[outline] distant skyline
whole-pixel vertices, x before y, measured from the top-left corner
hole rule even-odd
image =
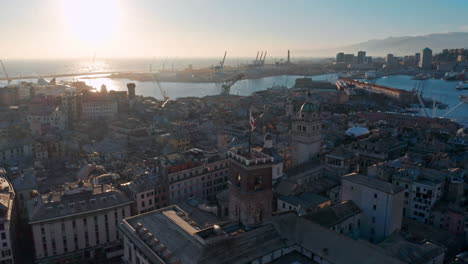
[[[17,0],[1,2],[0,15],[0,59],[63,58],[90,58],[94,53],[101,58],[143,57],[221,57],[226,49],[229,56],[255,56],[258,50],[267,50],[270,56],[284,56],[287,50],[318,50],[349,45],[373,39],[381,39],[389,37],[425,35],[435,33],[468,31],[468,21],[465,16],[468,11],[468,1],[460,0],[437,1],[433,0],[398,0],[388,1],[362,0],[358,1],[338,0],[253,0],[224,1],[220,0],[181,1],[145,0],[124,1],[120,0]]]

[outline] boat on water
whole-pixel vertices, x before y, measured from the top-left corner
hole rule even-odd
[[[448,72],[444,75],[443,79],[448,81],[465,80],[465,73],[463,72]]]
[[[412,80],[426,80],[430,78],[431,77],[427,74],[419,74],[415,75],[413,78],[412,76]]]
[[[468,83],[466,82],[460,82],[456,87],[457,90],[468,90]]]

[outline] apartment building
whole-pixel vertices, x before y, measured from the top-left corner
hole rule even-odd
[[[162,170],[168,182],[169,200],[169,204],[176,204],[184,201],[192,197],[196,197],[210,202],[215,201],[217,193],[227,188],[227,184],[229,172],[227,164],[226,154],[222,153],[207,153],[198,149],[190,149],[189,151],[181,153],[174,153],[161,157],[162,166]]]
[[[94,186],[88,183],[79,182],[68,186],[61,192],[54,192],[36,197],[27,203],[29,222],[33,234],[35,255],[37,263],[80,263],[87,260],[101,261],[121,255],[120,244],[120,237],[117,229],[120,222],[123,218],[130,216],[130,206],[132,202],[121,192],[112,188],[108,185]]]
[[[401,186],[405,188],[405,196],[403,216],[404,216],[423,223],[429,223],[430,221],[431,210],[437,202],[441,199],[443,192],[445,180],[443,174],[435,170],[425,169],[417,167],[409,167],[400,169],[393,174],[392,181],[393,184]]]
[[[403,213],[404,193],[405,188],[374,178],[355,173],[352,173],[341,177],[341,201],[352,200],[362,211],[361,227],[360,228],[361,237],[365,238],[372,242],[379,242],[396,231],[401,229]]]
[[[161,175],[148,173],[140,175],[130,182],[126,183],[120,185],[120,189],[126,193],[128,197],[132,199],[134,202],[132,205],[132,214],[139,214],[148,212],[168,205],[167,187],[167,183],[163,181]]]
[[[99,119],[103,118],[106,119],[110,119],[114,117],[118,114],[118,102],[114,100],[106,94],[103,95],[99,94],[89,95],[83,96],[81,104],[81,118],[86,119]]]

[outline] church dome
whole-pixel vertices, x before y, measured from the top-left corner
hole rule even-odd
[[[314,112],[318,110],[317,106],[316,106],[313,104],[309,102],[304,103],[301,107],[300,111],[302,112],[300,113],[307,113]]]
[[[318,109],[317,105],[313,104],[312,101],[312,96],[310,92],[309,91],[307,95],[307,99],[306,101],[301,107],[300,112],[303,113],[309,113],[318,111]]]

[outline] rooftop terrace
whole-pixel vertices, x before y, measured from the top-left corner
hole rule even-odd
[[[254,150],[247,151],[243,149],[236,149],[238,150],[228,151],[227,154],[228,158],[230,158],[234,160],[247,166],[258,165],[273,163],[274,159],[274,158],[261,152]]]

